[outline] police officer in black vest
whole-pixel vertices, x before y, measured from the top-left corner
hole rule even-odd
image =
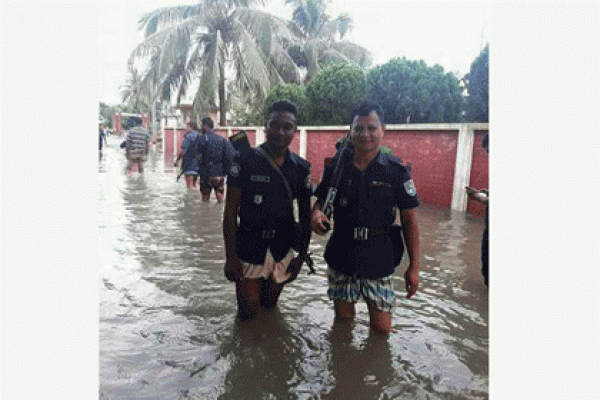
[[[335,164],[340,160],[339,153],[325,170],[321,182],[315,191],[317,198],[312,210],[311,227],[318,235],[325,235],[328,225],[334,229],[325,251],[325,260],[328,264],[329,298],[333,300],[336,319],[354,318],[355,304],[361,296],[366,300],[370,316],[370,327],[376,331],[386,333],[391,332],[391,314],[395,301],[391,278],[396,266],[391,228],[396,216],[395,207],[399,209],[405,236],[410,264],[404,275],[409,299],[416,293],[419,283],[419,231],[415,210],[419,203],[417,193],[408,168],[401,164],[399,159],[381,152],[380,145],[385,129],[383,121],[384,115],[380,106],[371,102],[364,102],[352,111],[350,134],[352,146],[349,157],[341,158],[345,162],[334,204],[333,222],[322,212]]]
[[[226,261],[224,273],[227,279],[236,283],[236,293],[240,318],[254,317],[259,309],[274,307],[285,284],[294,280],[308,256],[307,251],[310,238],[310,199],[312,192],[309,163],[288,149],[296,132],[298,112],[295,105],[286,101],[278,101],[269,108],[266,126],[266,143],[239,153],[235,156],[228,173],[226,201],[223,221]],[[297,225],[294,219],[293,199],[297,200],[300,221]]]

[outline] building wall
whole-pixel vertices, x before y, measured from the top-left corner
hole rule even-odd
[[[421,201],[448,208],[451,206],[457,141],[457,131],[447,130],[412,130],[408,131],[389,126],[382,141],[382,145],[387,146],[393,151],[394,155],[401,158],[404,164],[410,164],[413,178]],[[331,129],[314,128],[315,130],[307,128],[307,138],[308,144],[305,158],[311,163],[311,173],[314,184],[318,183],[322,176],[325,158],[334,156],[336,150],[335,145],[338,139],[344,137],[348,132],[348,128],[339,127]]]
[[[416,124],[414,125],[390,125],[386,127],[386,133],[382,141],[383,145],[390,147],[394,154],[402,159],[404,164],[410,165],[412,174],[421,202],[442,207],[465,210],[464,201],[462,206],[453,199],[453,191],[459,200],[467,199],[463,181],[476,188],[488,188],[488,155],[481,146],[481,141],[488,131],[487,124],[470,125],[466,124]],[[290,146],[291,150],[307,159],[311,164],[311,172],[313,184],[317,184],[322,176],[325,158],[334,156],[336,150],[335,145],[338,139],[344,137],[350,130],[346,127],[299,127],[300,133],[295,136]],[[246,129],[252,147],[264,142],[264,129],[256,127],[216,127],[215,132],[225,138]],[[183,140],[184,130],[165,129],[165,160],[173,160]],[[485,207],[470,200],[466,204],[466,212],[472,215],[484,215]],[[457,157],[461,157],[459,162],[467,164],[467,172],[463,173],[457,172],[456,166],[459,161]],[[458,141],[461,130],[463,135],[471,135],[473,141],[465,140],[460,147]],[[462,149],[473,154],[457,154],[458,148]],[[300,146],[305,139],[305,147]]]
[[[114,133],[120,135],[124,134],[127,131],[123,127],[123,116],[119,113],[115,113],[113,116],[113,120],[112,124]],[[149,124],[151,119],[150,114],[140,114],[142,118],[142,126],[147,129],[149,129]]]
[[[403,163],[411,166],[411,173],[421,202],[433,204],[443,207],[451,206],[457,143],[457,132],[449,131],[425,131],[388,131],[383,143],[392,149],[393,154],[403,159]]]
[[[328,129],[306,129],[307,139],[306,159],[311,163],[311,173],[312,181],[315,186],[321,180],[324,169],[324,162],[325,158],[333,157],[336,152],[335,144],[339,138],[343,138],[348,132],[348,129],[340,127],[331,127]]]

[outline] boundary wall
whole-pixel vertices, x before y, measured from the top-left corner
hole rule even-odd
[[[119,113],[114,113],[112,119],[113,132],[118,135],[122,135],[127,131],[123,128],[122,123],[123,117],[134,116],[138,116],[142,118],[142,125],[144,128],[149,129],[151,118],[150,114],[146,113],[146,114]]]
[[[485,206],[468,199],[464,186],[472,186],[478,189],[489,188],[489,162],[487,153],[480,144],[489,130],[489,123],[447,123],[445,124],[421,124],[387,125],[382,144],[391,148],[395,156],[400,157],[404,164],[410,165],[413,178],[421,202],[474,215],[484,215]],[[291,142],[290,149],[310,162],[313,185],[317,185],[322,175],[325,158],[335,155],[335,142],[349,132],[349,126],[321,126],[319,127],[298,127],[299,132]],[[163,134],[164,139],[165,159],[171,165],[182,142],[186,129],[165,128]],[[265,142],[264,127],[215,127],[215,133],[225,137],[231,136],[245,129],[252,146]]]

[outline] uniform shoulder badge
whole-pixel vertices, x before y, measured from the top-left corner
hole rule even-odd
[[[417,194],[416,189],[414,183],[412,179],[408,180],[409,181],[404,182],[404,188],[407,194],[414,197]]]
[[[230,169],[229,171],[232,177],[238,177],[241,169],[238,163],[234,161],[234,162],[231,163]]]

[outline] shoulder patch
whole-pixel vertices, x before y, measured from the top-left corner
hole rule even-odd
[[[404,188],[407,194],[414,197],[417,194],[416,189],[414,183],[412,179],[408,180],[409,181],[404,182]]]
[[[238,163],[234,161],[231,164],[229,171],[230,175],[233,177],[238,177],[241,170],[241,169]]]

